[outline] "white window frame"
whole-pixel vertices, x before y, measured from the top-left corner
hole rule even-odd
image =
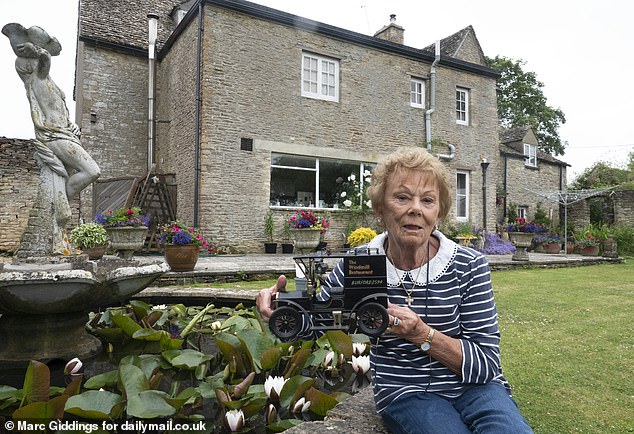
[[[518,206],[517,211],[518,218],[522,218],[526,220],[528,220],[528,207],[524,206]]]
[[[456,213],[456,220],[459,222],[465,222],[469,221],[470,195],[470,173],[467,171],[456,171],[456,201],[455,205]],[[464,176],[465,184],[465,193],[463,194],[459,193],[458,186],[458,180],[460,176]],[[458,205],[460,199],[464,197],[465,199],[465,215],[458,215],[459,209]]]
[[[524,147],[525,165],[531,167],[537,167],[537,146],[532,144],[524,143]]]
[[[310,98],[338,102],[339,98],[339,61],[335,59],[317,55],[310,53],[302,53],[301,70],[301,95]]]
[[[410,82],[410,106],[417,108],[425,108],[425,81],[420,79],[412,78]]]
[[[456,87],[456,98],[455,102],[456,106],[456,123],[462,125],[469,125],[469,89],[460,87]]]

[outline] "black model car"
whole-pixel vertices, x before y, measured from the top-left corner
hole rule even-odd
[[[302,255],[294,257],[299,273],[305,275],[305,285],[299,278],[297,290],[287,292],[278,292],[273,304],[274,310],[269,320],[269,327],[272,333],[284,341],[295,341],[302,329],[303,320],[308,320],[313,331],[338,330],[349,332],[357,331],[372,337],[378,336],[386,330],[389,320],[387,310],[387,279],[385,254],[379,254],[377,249],[363,248],[340,254],[319,253]],[[327,261],[331,258],[343,260],[344,276],[343,287],[329,287],[330,297],[328,301],[318,301],[317,294],[326,280],[328,268]]]

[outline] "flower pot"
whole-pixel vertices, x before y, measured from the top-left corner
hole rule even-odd
[[[531,246],[534,235],[533,233],[523,232],[509,232],[509,238],[510,240],[516,248],[516,250],[512,257],[512,260],[521,261],[528,261],[529,259],[527,251],[527,248]]]
[[[291,243],[282,243],[282,253],[287,254],[292,254],[294,249],[294,245]]]
[[[268,243],[264,243],[265,253],[270,254],[275,254],[277,250],[277,243],[270,243],[266,242]]]
[[[599,246],[595,245],[590,245],[592,246],[588,246],[580,248],[580,254],[583,256],[598,256],[599,250]]]
[[[292,228],[291,230],[294,236],[294,246],[302,253],[308,253],[316,249],[320,242],[320,237],[322,229],[318,228]]]
[[[561,251],[560,250],[561,247],[559,243],[545,243],[541,245],[544,252],[544,253],[551,254],[557,254]]]
[[[110,239],[110,246],[117,251],[118,256],[124,259],[131,259],[135,251],[141,250],[144,246],[147,235],[148,229],[146,226],[122,226],[120,227],[107,227],[106,230]]]
[[[164,256],[167,263],[170,267],[172,271],[178,272],[194,270],[196,264],[199,256],[199,246],[192,244],[187,244],[185,245],[166,245],[165,247]]]
[[[609,238],[602,241],[602,256],[612,258],[614,258],[618,257],[617,242],[613,238]]]
[[[81,251],[86,254],[87,254],[89,259],[92,260],[98,260],[102,258],[106,251],[108,246],[105,243],[104,245],[96,246],[89,248],[82,248]]]

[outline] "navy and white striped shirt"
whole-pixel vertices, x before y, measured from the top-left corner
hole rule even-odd
[[[414,283],[411,293],[413,300],[411,308],[430,326],[447,335],[461,341],[463,357],[461,376],[457,375],[439,362],[434,360],[417,346],[397,336],[386,334],[374,340],[371,352],[371,366],[376,406],[379,413],[393,400],[408,393],[428,391],[450,399],[461,395],[470,385],[498,381],[510,389],[502,374],[499,350],[500,337],[488,263],[482,254],[472,249],[458,245],[436,230],[433,235],[441,241],[438,252],[423,268],[406,271],[396,269],[387,258],[388,284],[388,295],[391,303],[406,306],[407,294],[399,282],[404,282],[408,288]],[[328,287],[343,287],[343,268],[340,262],[329,276],[318,297],[324,300],[329,299]],[[376,248],[384,254],[384,244],[387,234],[383,233],[369,243],[369,248]],[[427,291],[427,279],[429,265],[429,291]]]

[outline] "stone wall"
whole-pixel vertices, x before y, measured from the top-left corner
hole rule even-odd
[[[615,191],[614,196],[614,204],[615,224],[622,225],[626,225],[634,228],[634,190],[625,190],[623,191]]]

